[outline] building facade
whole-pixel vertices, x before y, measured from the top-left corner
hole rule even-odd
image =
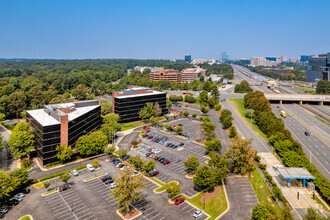
[[[184,57],[185,62],[191,63],[190,62],[192,61],[191,56],[192,55],[185,55],[185,59]]]
[[[121,123],[126,123],[141,120],[139,116],[139,111],[145,106],[147,102],[153,102],[156,106],[156,110],[159,116],[166,114],[167,110],[166,105],[166,93],[164,92],[154,91],[153,89],[142,87],[133,86],[129,86],[128,89],[120,92],[112,92],[112,112],[113,112],[119,115]]]
[[[264,57],[251,57],[250,60],[250,65],[248,65],[253,67],[258,66],[275,66],[276,64],[276,62],[271,60],[268,60]]]
[[[309,82],[316,82],[320,80],[328,80],[329,82],[330,74],[330,51],[328,54],[324,54],[320,55],[317,57],[311,57],[309,60],[309,64],[308,69],[306,72],[306,81]]]
[[[150,80],[152,81],[167,80],[171,82],[174,82],[181,83],[182,79],[181,74],[178,70],[170,69],[163,69],[155,73],[150,73]]]
[[[199,68],[189,68],[182,70],[181,74],[182,82],[183,83],[187,82],[189,83],[195,80],[198,80],[201,75],[203,75],[205,78],[206,72],[206,70],[198,67]]]
[[[100,102],[96,100],[89,101],[85,101],[70,103],[66,103],[50,105],[45,106],[44,109],[31,110],[27,111],[27,120],[30,124],[32,131],[35,136],[37,157],[43,165],[53,162],[58,160],[56,155],[57,153],[56,147],[61,144],[74,145],[80,136],[87,134],[100,126],[102,120],[101,117],[101,109]]]

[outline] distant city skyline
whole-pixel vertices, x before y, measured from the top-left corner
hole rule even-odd
[[[54,1],[31,0],[27,1],[11,0],[1,0],[0,5],[0,58],[53,59],[94,59],[105,58],[114,59],[119,58],[128,59],[183,59],[185,54],[190,54],[192,59],[219,59],[222,52],[226,51],[230,59],[249,58],[254,56],[263,57],[282,56],[298,58],[302,55],[317,55],[330,51],[329,37],[330,33],[329,25],[330,15],[327,10],[330,6],[330,2],[324,0],[310,1],[306,0],[278,1],[220,1],[212,0],[205,2],[200,1],[174,0],[156,2],[151,0],[139,1],[111,1],[101,0],[97,1],[79,0],[66,1],[62,0]]]

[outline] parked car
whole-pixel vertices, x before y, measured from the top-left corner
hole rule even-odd
[[[119,163],[115,166],[118,168],[122,168],[125,164],[121,163]]]
[[[108,184],[113,182],[113,181],[112,177],[111,179],[108,179],[103,182],[106,184]]]
[[[152,154],[150,151],[148,154],[147,152],[145,156],[147,157],[150,157]]]
[[[165,160],[163,163],[163,165],[169,164],[171,162],[169,160]]]
[[[148,137],[148,134],[145,134],[141,137],[145,138]]]
[[[116,183],[112,182],[114,183],[112,183],[109,185],[110,189],[113,189],[117,187]]]
[[[181,151],[185,148],[184,147],[180,147],[176,150]]]
[[[114,165],[116,162],[120,162],[120,160],[119,159],[116,159],[112,161]]]
[[[196,210],[193,216],[193,217],[197,218],[203,215],[205,213],[201,210]]]
[[[20,202],[23,200],[23,197],[21,197],[17,195],[15,195],[14,198],[15,199]]]
[[[126,155],[120,158],[124,161],[128,161],[128,160],[130,157],[130,155]]]
[[[176,204],[174,205],[178,205],[184,202],[185,200],[185,198],[181,197],[183,198],[180,198],[176,199],[174,203]]]
[[[160,171],[158,171],[155,169],[149,172],[149,176],[154,176],[160,173],[158,172]]]
[[[74,176],[78,176],[79,174],[77,170],[73,169],[72,171],[71,169],[71,174]]]
[[[107,181],[105,180],[110,179],[113,178],[109,175],[104,175],[100,178],[102,182]]]
[[[86,166],[89,171],[92,172],[94,171],[94,168],[92,164],[87,164]]]
[[[308,136],[310,136],[310,133],[307,131],[305,131],[305,135]]]
[[[178,146],[180,147],[184,145],[184,143],[179,143]]]
[[[10,198],[7,204],[9,205],[7,206],[14,206],[18,204],[19,204],[20,200],[19,202],[16,198],[12,197],[13,198]]]
[[[69,185],[65,184],[59,188],[60,193],[61,192],[69,189],[72,187]]]
[[[15,196],[20,197],[22,198],[25,197],[25,194],[21,192],[22,193],[18,193],[14,196],[17,197]]]
[[[183,160],[180,158],[178,158],[173,161],[176,163],[181,162]]]
[[[146,138],[150,139],[153,138],[153,137],[154,136],[150,135]]]
[[[5,214],[10,210],[6,207],[2,207],[4,208],[0,208],[0,213],[3,213]]]
[[[165,163],[163,162],[167,159],[163,158],[158,161],[161,163]]]
[[[132,176],[138,176],[142,174],[139,172],[134,172],[133,171]]]
[[[160,149],[156,149],[155,148],[154,153],[160,153],[162,151]]]
[[[184,125],[182,124],[177,124],[182,127]]]

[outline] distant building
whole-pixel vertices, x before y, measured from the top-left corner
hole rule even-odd
[[[292,63],[296,63],[300,62],[300,58],[289,58],[289,62]]]
[[[300,62],[304,63],[302,62],[307,62],[310,60],[308,59],[312,57],[312,55],[301,55]]]
[[[56,147],[61,144],[70,145],[74,145],[80,136],[87,134],[100,126],[102,120],[101,115],[101,109],[100,102],[96,100],[92,100],[88,101],[82,101],[78,102],[47,105],[42,109],[30,110],[26,112],[27,122],[29,122],[36,141],[36,149],[38,160],[44,165],[58,160]]]
[[[328,80],[329,82],[330,74],[330,51],[328,54],[324,54],[320,55],[317,57],[313,57],[309,58],[308,69],[306,73],[306,81],[309,82],[316,82],[320,80]]]
[[[149,69],[151,73],[154,73],[159,71],[164,68],[162,67],[145,67],[147,66],[141,67],[137,66],[133,68],[135,71],[140,71],[142,73],[145,69]]]
[[[208,77],[211,78],[212,82],[216,82],[221,81],[221,80],[223,77],[223,75],[216,75],[212,74]]]
[[[272,71],[277,73],[278,74],[283,74],[284,72],[284,70],[283,69],[273,68],[263,68],[263,69]]]
[[[222,60],[221,58],[222,62],[225,62],[229,60],[229,56],[226,52],[222,52]]]
[[[276,63],[277,62],[268,60],[264,57],[252,57],[250,58],[250,62],[249,66],[276,66]]]
[[[181,75],[182,79],[182,83],[189,82],[191,82],[195,80],[198,80],[201,75],[203,75],[205,78],[206,71],[205,69],[197,67],[198,68],[189,68],[182,70]]]
[[[185,62],[191,63],[190,62],[192,61],[191,56],[192,55],[185,55],[185,59],[184,57]]]
[[[182,81],[181,73],[177,70],[171,69],[163,69],[155,73],[150,73],[150,79],[151,81],[168,80],[171,82],[174,82],[181,83]]]
[[[129,86],[127,90],[112,93],[112,112],[113,112],[119,115],[121,123],[126,123],[141,120],[139,117],[139,111],[144,107],[147,102],[151,102],[155,104],[158,115],[163,115],[167,112],[166,103],[166,93],[164,92],[155,91],[152,89],[143,87],[133,86]]]
[[[288,61],[287,57],[283,56],[280,57],[281,62],[287,62]]]

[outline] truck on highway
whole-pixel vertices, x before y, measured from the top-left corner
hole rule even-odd
[[[286,118],[286,112],[282,110],[280,113],[283,118]]]

